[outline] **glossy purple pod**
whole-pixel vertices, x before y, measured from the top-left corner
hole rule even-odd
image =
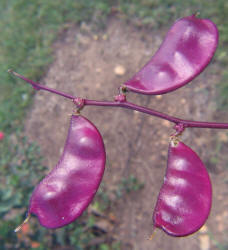
[[[58,228],[66,225],[78,218],[91,202],[101,182],[105,167],[105,150],[102,138],[99,132],[93,124],[81,115],[72,115],[68,134],[63,153],[57,165],[38,185],[35,189],[30,200],[30,204],[28,214],[35,214],[38,218],[41,225],[48,228]]]
[[[169,147],[167,168],[163,185],[160,191],[153,216],[154,226],[162,229],[167,233],[173,236],[186,236],[195,232],[204,224],[208,217],[210,212],[212,200],[212,189],[210,179],[207,171],[203,163],[196,153],[190,148],[180,141],[176,146],[172,141]]]
[[[163,94],[174,90],[188,83],[200,73],[201,73],[211,60],[215,52],[218,42],[218,31],[215,24],[211,21],[207,19],[200,19],[193,15],[177,20],[168,32],[164,40],[159,49],[146,65],[128,81],[124,85],[128,90],[144,94]]]

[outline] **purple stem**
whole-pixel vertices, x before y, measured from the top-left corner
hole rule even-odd
[[[100,101],[84,99],[84,106],[88,105],[89,106],[93,106],[114,107],[120,107],[138,111],[144,113],[161,118],[167,120],[176,124],[182,124],[185,128],[190,127],[205,128],[224,129],[228,129],[228,123],[205,122],[186,120],[171,116],[167,114],[159,112],[155,110],[151,109],[141,106],[125,101],[117,102],[119,101]],[[72,100],[73,101],[77,99],[77,97],[69,95],[69,94],[46,87],[23,76],[11,70],[8,70],[9,73],[11,73],[16,76],[30,84],[37,90],[44,90],[67,98]]]
[[[48,91],[55,94],[60,95],[69,99],[74,99],[75,97],[61,91],[58,91],[54,89],[48,87],[44,87],[46,86],[40,84],[40,83],[35,82],[15,72],[11,69],[9,69],[8,72],[14,75],[28,83],[32,85],[35,90],[41,90],[39,89],[43,90]]]

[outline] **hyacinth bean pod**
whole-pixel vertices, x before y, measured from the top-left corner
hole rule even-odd
[[[35,189],[30,200],[28,214],[35,214],[38,218],[41,225],[48,228],[59,228],[72,222],[77,218],[78,218],[91,202],[101,182],[105,167],[105,150],[102,138],[99,132],[93,124],[81,115],[72,115],[68,134],[63,153],[57,165],[38,185]]]
[[[204,224],[208,217],[210,212],[212,200],[212,189],[210,179],[206,169],[203,163],[195,152],[190,148],[181,142],[175,143],[171,142],[169,148],[167,168],[164,182],[159,194],[153,216],[154,226],[162,229],[167,233],[173,236],[185,236],[195,232]]]
[[[176,21],[167,34],[165,39],[159,49],[146,65],[128,81],[124,85],[128,90],[144,94],[163,94],[174,90],[188,83],[200,73],[202,72],[212,59],[218,43],[218,31],[214,23],[207,19],[202,19],[198,18],[194,15],[182,18]]]

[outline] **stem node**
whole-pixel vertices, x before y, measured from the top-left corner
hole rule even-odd
[[[80,97],[77,97],[73,99],[73,103],[76,105],[77,109],[77,113],[81,113],[80,112],[83,108],[85,104],[85,100],[84,99]]]

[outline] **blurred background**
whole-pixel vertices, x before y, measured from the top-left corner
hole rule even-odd
[[[166,165],[169,136],[173,131],[170,123],[156,118],[128,110],[94,107],[87,107],[81,112],[97,126],[104,139],[107,155],[106,170],[102,184],[93,202],[81,217],[75,222],[63,228],[55,230],[48,230],[40,226],[35,216],[17,234],[13,231],[25,219],[31,194],[35,186],[55,165],[62,152],[73,106],[69,100],[41,91],[37,93],[25,83],[8,74],[7,70],[11,68],[29,78],[73,95],[91,99],[104,100],[113,100],[119,86],[127,80],[147,62],[162,42],[167,31],[176,19],[198,12],[200,17],[211,19],[218,27],[220,34],[219,46],[211,63],[204,72],[188,85],[167,95],[159,96],[145,96],[129,93],[128,100],[185,119],[228,122],[228,18],[228,2],[224,0],[191,0],[187,1],[169,0],[123,0],[78,0],[52,1],[0,0],[0,9],[0,165],[0,249],[90,249],[94,250],[125,249],[145,250],[154,249],[183,249],[183,245],[187,250],[228,249],[228,154],[228,132],[224,130],[200,129],[188,129],[183,135],[182,140],[196,151],[207,167],[213,184],[213,203],[210,216],[206,224],[199,232],[185,238],[173,238],[158,229],[152,240],[148,240],[152,232],[152,215],[158,193],[163,181]]]

